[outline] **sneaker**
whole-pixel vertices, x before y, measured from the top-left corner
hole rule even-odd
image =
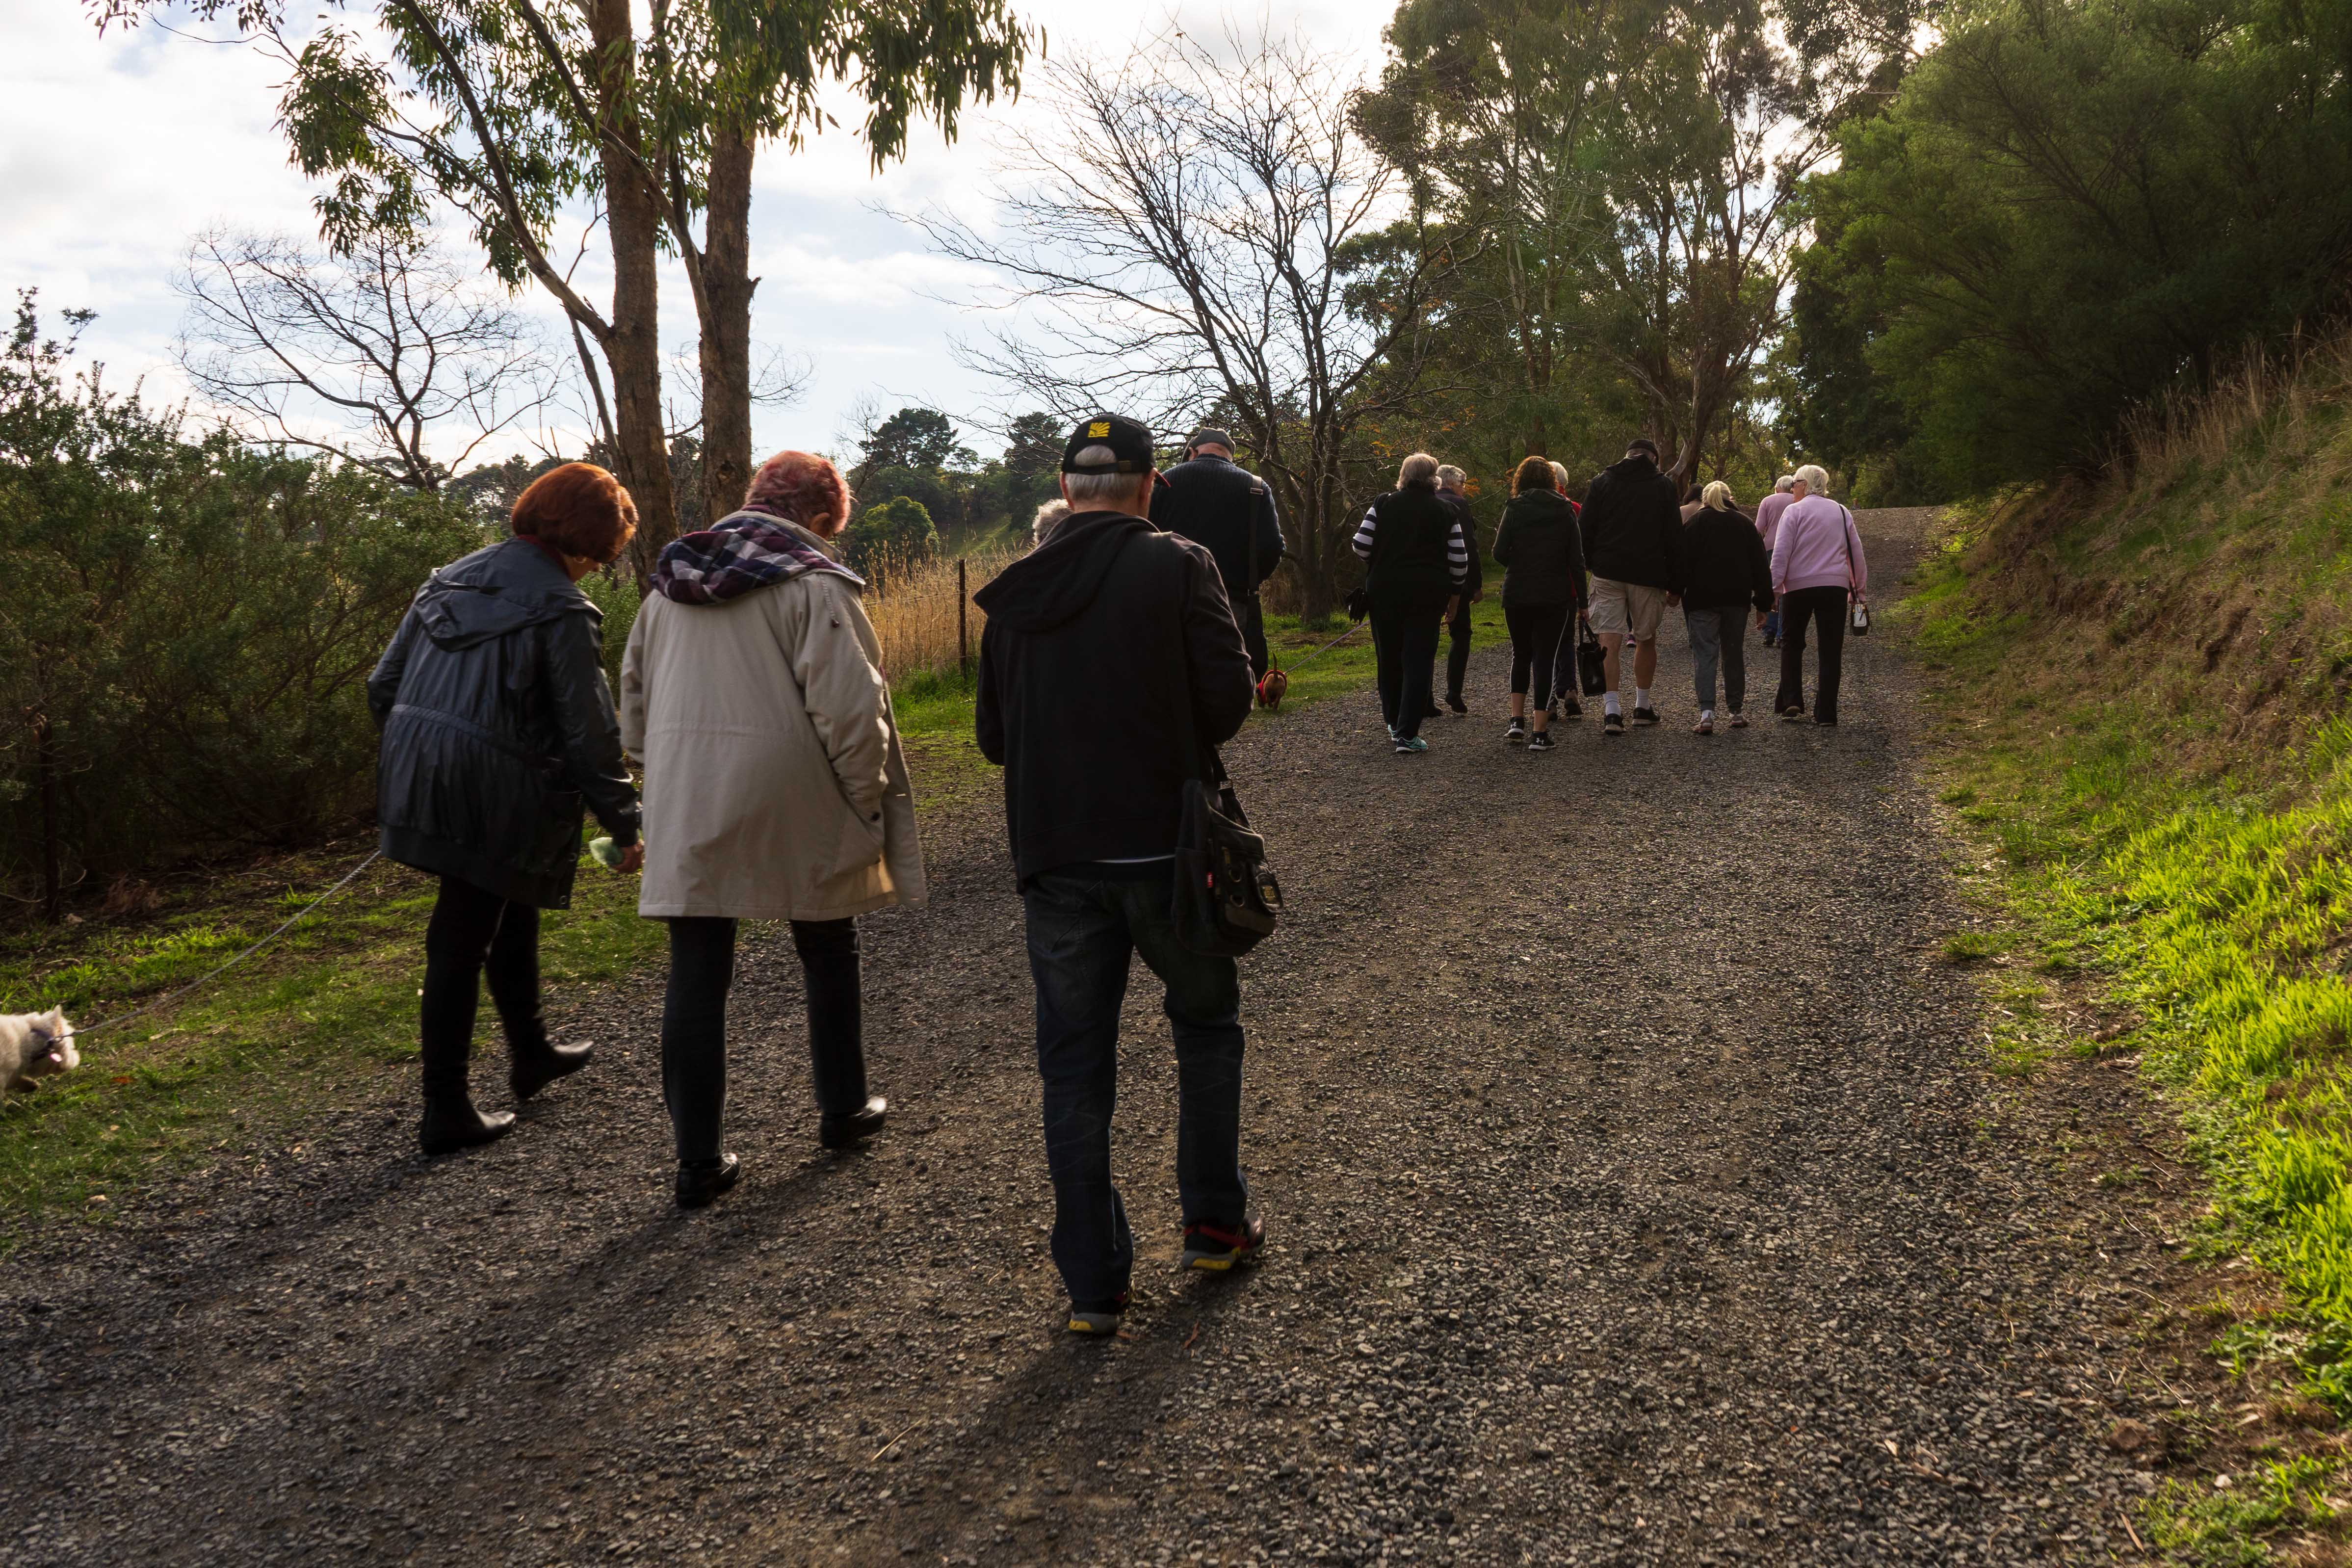
[[[1556,742],[1551,734],[1547,731],[1535,732],[1528,740],[1528,746],[1530,752],[1547,752],[1555,748]]]
[[[1513,745],[1525,744],[1528,738],[1528,730],[1526,721],[1519,717],[1513,717],[1507,727],[1506,737],[1507,742]]]
[[[1567,720],[1580,720],[1584,715],[1584,711],[1580,702],[1571,697],[1559,703],[1558,717]]]
[[[1728,723],[1731,728],[1737,729],[1748,727],[1748,721],[1740,711],[1732,711],[1728,717]]]
[[[1399,737],[1394,741],[1393,749],[1396,755],[1425,753],[1428,749],[1426,741],[1417,735],[1410,738]]]
[[[1184,1226],[1184,1246],[1180,1267],[1210,1271],[1226,1271],[1241,1261],[1258,1253],[1265,1244],[1263,1219],[1253,1217],[1235,1229],[1213,1222],[1194,1222]]]
[[[1606,712],[1603,719],[1603,732],[1607,735],[1622,734],[1625,728],[1625,721],[1621,712]]]
[[[1785,722],[1803,722],[1807,716],[1801,708],[1790,708],[1780,711],[1779,718]]]
[[[1072,1301],[1066,1330],[1071,1333],[1090,1336],[1108,1336],[1118,1333],[1129,1301],[1129,1294],[1123,1291],[1117,1297],[1107,1301],[1083,1302]]]
[[[1644,707],[1636,707],[1633,716],[1635,723],[1644,725],[1654,725],[1660,722],[1660,716],[1654,708]]]
[[[1703,735],[1711,735],[1714,731],[1714,719],[1712,710],[1703,712],[1692,729],[1694,733]]]
[[[1391,723],[1386,726],[1386,731],[1390,739],[1393,742],[1399,737],[1396,724]]]
[[[1469,710],[1467,705],[1459,694],[1449,694],[1446,700],[1449,708],[1455,715],[1465,715]]]

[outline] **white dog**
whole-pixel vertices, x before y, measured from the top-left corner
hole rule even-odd
[[[79,1056],[71,1039],[72,1029],[59,1008],[44,1013],[0,1016],[0,1104],[12,1093],[28,1092],[37,1088],[36,1079],[71,1070],[79,1065]]]

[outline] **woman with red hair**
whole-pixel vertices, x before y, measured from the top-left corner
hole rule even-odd
[[[482,1113],[471,1102],[467,1071],[481,982],[485,973],[511,1051],[510,1086],[518,1103],[589,1062],[592,1047],[551,1045],[541,1012],[538,971],[539,910],[569,907],[585,805],[625,850],[624,870],[638,862],[639,803],[625,765],[610,689],[604,676],[601,613],[575,584],[588,573],[617,557],[635,530],[634,502],[613,475],[595,465],[572,462],[540,477],[513,504],[510,537],[438,570],[419,592],[366,687],[381,734],[378,812],[384,856],[439,878],[439,892],[427,929],[421,1011],[424,1108],[419,1143],[432,1156],[488,1142],[513,1129],[511,1113]]]
[[[821,1144],[844,1149],[881,1130],[887,1102],[867,1093],[856,916],[925,897],[910,787],[877,639],[861,605],[862,580],[839,563],[831,542],[847,521],[851,497],[835,464],[819,456],[787,450],[761,465],[739,511],[665,548],[624,656],[621,717],[625,747],[644,764],[649,844],[639,910],[669,924],[671,965],[662,1026],[664,1092],[677,1140],[678,1205],[702,1207],[736,1183],[740,1163],[723,1148],[726,1010],[739,920],[787,920],[803,965]]]

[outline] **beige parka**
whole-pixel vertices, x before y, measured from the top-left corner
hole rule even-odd
[[[909,780],[875,636],[855,581],[820,570],[714,605],[684,605],[653,594],[643,602],[625,651],[619,718],[624,749],[643,765],[646,855],[638,911],[646,917],[699,916],[824,921],[926,900]]]

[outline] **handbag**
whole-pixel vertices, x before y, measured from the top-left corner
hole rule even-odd
[[[1867,605],[1857,596],[1849,606],[1849,629],[1853,636],[1866,636],[1871,628]],[[1855,576],[1855,568],[1853,548],[1853,519],[1850,511],[1842,505],[1842,540],[1848,558],[1850,592]]]
[[[1283,902],[1278,882],[1267,861],[1264,842],[1250,827],[1221,761],[1213,751],[1210,754],[1213,780],[1189,779],[1185,783],[1174,863],[1172,920],[1177,942],[1189,951],[1209,956],[1241,957],[1275,931]]]
[[[1604,649],[1588,622],[1579,619],[1577,653],[1579,678],[1582,696],[1589,698],[1602,696],[1608,689]]]

